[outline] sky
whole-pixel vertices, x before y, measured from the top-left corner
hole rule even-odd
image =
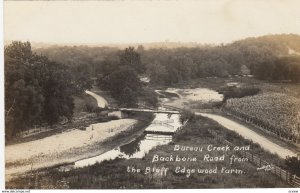
[[[248,37],[272,34],[291,33],[300,34],[300,0],[197,0],[158,1],[154,0],[150,1],[129,1],[123,1],[4,1],[4,39],[7,41],[16,40],[36,42],[55,43],[84,43],[88,44],[107,43],[138,43],[161,42],[169,41],[172,42],[192,42],[214,44],[227,43]]]

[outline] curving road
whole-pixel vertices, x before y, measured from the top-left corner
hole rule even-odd
[[[214,120],[216,121],[223,126],[230,130],[232,130],[236,132],[246,139],[249,139],[256,143],[257,143],[263,148],[266,150],[270,151],[271,153],[275,153],[282,158],[286,159],[286,156],[296,156],[296,153],[271,141],[267,138],[238,123],[219,115],[212,114],[206,113],[195,113],[196,115],[200,115]]]
[[[97,100],[98,107],[105,108],[105,106],[108,106],[108,102],[102,97],[90,91],[86,90],[85,92],[93,97]]]

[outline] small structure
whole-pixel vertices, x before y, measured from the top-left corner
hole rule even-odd
[[[115,116],[121,119],[123,118],[127,118],[128,116],[126,114],[119,110],[120,111],[114,111],[108,112],[108,117],[113,116]]]
[[[104,117],[108,117],[108,115],[109,111],[107,110],[100,110],[102,111],[98,111],[97,114],[99,116]]]

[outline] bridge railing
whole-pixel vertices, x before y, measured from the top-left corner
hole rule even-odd
[[[168,109],[181,111],[182,109],[183,108],[174,107],[176,106],[166,105],[161,105],[164,107]]]
[[[175,127],[171,125],[166,123],[161,123],[155,122],[157,123],[151,123],[151,125],[158,125],[162,126],[173,129]]]

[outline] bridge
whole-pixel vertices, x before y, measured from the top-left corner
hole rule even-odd
[[[174,126],[170,124],[161,122],[152,122],[151,125],[157,125],[166,127],[172,129],[174,128]]]
[[[160,113],[175,114],[180,114],[180,112],[176,110],[165,110],[153,109],[137,108],[113,108],[111,107],[107,109],[112,110],[126,111],[137,112],[143,112],[156,113]]]

